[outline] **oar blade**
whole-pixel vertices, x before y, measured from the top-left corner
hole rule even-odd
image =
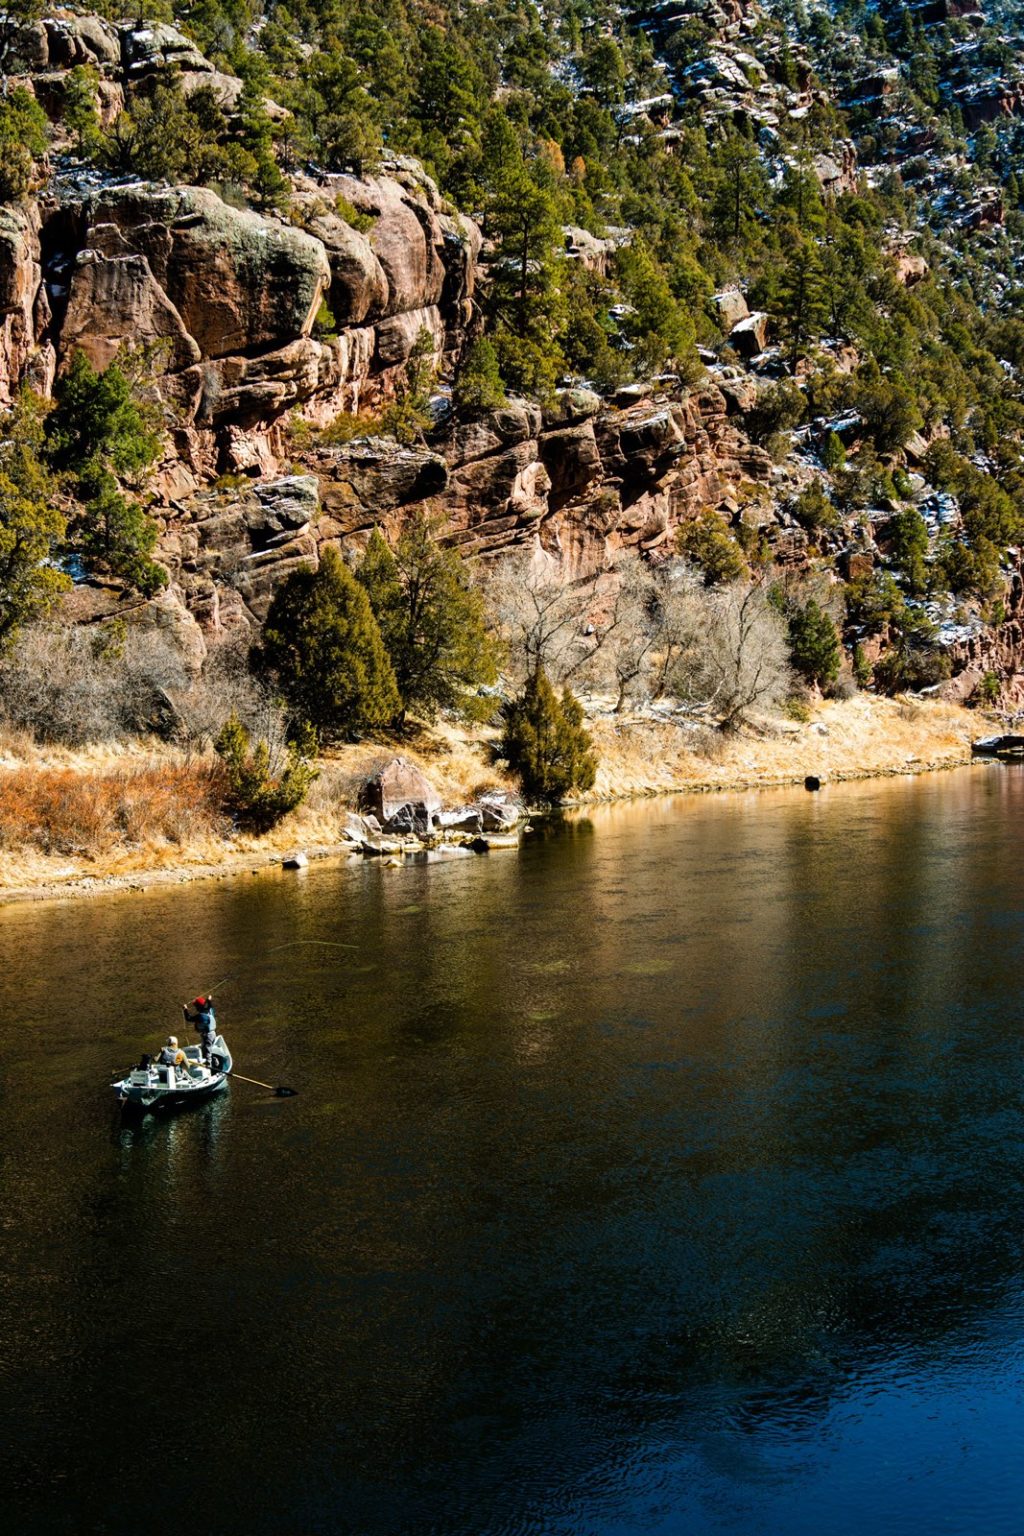
[[[297,1096],[298,1090],[287,1086],[279,1085],[274,1090],[275,1096],[282,1098],[292,1097]]]

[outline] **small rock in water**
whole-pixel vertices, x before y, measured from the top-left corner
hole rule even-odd
[[[283,868],[290,870],[299,870],[307,867],[309,862],[307,853],[300,851],[286,857],[283,861]]]
[[[804,786],[806,790],[811,792],[820,790],[821,786],[821,780],[817,777],[809,774],[804,781]]]

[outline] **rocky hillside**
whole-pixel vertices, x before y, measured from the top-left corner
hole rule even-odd
[[[142,347],[165,418],[164,453],[146,488],[168,586],[147,602],[89,562],[77,562],[67,613],[87,621],[123,612],[172,634],[194,669],[218,640],[259,625],[281,578],[329,542],[360,548],[375,524],[394,534],[414,508],[436,513],[467,556],[493,558],[513,546],[543,547],[570,582],[634,550],[653,562],[675,553],[679,530],[713,513],[746,568],[825,582],[846,599],[844,639],[865,667],[903,649],[931,660],[894,678],[909,684],[943,680],[965,699],[993,672],[1009,701],[1024,659],[1019,366],[1024,350],[1013,313],[1022,234],[1010,177],[1023,92],[1006,17],[962,0],[889,12],[708,0],[663,0],[635,11],[593,6],[581,37],[561,7],[530,7],[485,23],[452,7],[449,31],[401,6],[420,92],[383,85],[382,46],[351,41],[380,12],[351,6],[343,36],[312,6],[300,41],[284,37],[273,6],[224,23],[112,21],[66,9],[13,8],[0,23],[2,70],[46,113],[48,141],[0,211],[0,402],[27,386],[48,397],[80,353],[99,370]],[[460,379],[480,338],[493,338],[497,375],[490,397],[460,398]],[[413,427],[389,428],[386,409],[422,394]],[[184,145],[180,157],[160,160],[161,124]],[[329,85],[340,57],[354,63],[348,86]]]

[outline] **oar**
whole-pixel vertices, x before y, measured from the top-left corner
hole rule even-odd
[[[279,1085],[274,1085],[247,1077],[234,1071],[229,1074],[231,1079],[238,1079],[267,1090],[279,1097],[288,1097],[297,1096],[298,1090],[287,1086]]]

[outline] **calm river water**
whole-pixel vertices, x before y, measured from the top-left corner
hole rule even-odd
[[[0,913],[0,1504],[8,1531],[211,1536],[606,1536],[629,1533],[1016,1535],[1024,1524],[1024,859],[1024,771],[994,767],[881,784],[647,803],[536,831],[521,852],[394,869],[362,864],[60,905],[9,908]],[[217,1010],[241,1071],[298,1086],[300,1097],[274,1101],[237,1082],[224,1101],[135,1133],[120,1130],[105,1086],[112,1072],[176,1025],[180,1000],[241,966]],[[298,938],[353,946],[268,949]]]

